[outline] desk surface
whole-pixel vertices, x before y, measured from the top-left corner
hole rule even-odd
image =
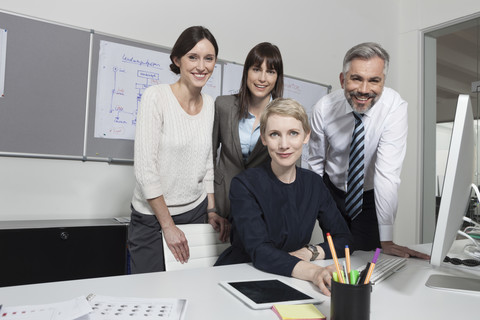
[[[270,310],[251,310],[217,284],[220,280],[263,279],[281,278],[308,293],[325,298],[325,302],[317,306],[329,319],[330,311],[330,299],[320,294],[313,285],[308,282],[266,273],[255,269],[251,264],[239,264],[237,265],[143,274],[59,282],[0,288],[0,304],[7,306],[54,303],[67,300],[91,293],[102,295],[125,297],[156,298],[184,298],[188,300],[186,319],[242,319],[267,319],[278,320],[277,316]],[[371,319],[433,319],[470,318],[473,310],[478,304],[480,294],[459,293],[433,289],[426,287],[425,283],[431,274],[468,275],[462,270],[446,268],[442,269],[433,269],[428,262],[410,258],[405,269],[377,285],[373,290],[371,301]],[[352,256],[352,267],[360,267],[373,257],[373,252],[355,252]],[[417,250],[429,253],[429,246],[416,246]],[[317,262],[320,266],[331,264],[331,260]],[[480,273],[476,273],[476,278],[480,277]]]
[[[45,220],[30,220],[0,221],[0,230],[19,229],[28,229],[51,228],[81,227],[104,226],[109,226],[126,225],[117,221],[113,218],[106,218],[104,219],[87,219]]]

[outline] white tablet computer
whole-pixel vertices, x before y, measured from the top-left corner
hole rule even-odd
[[[265,309],[270,308],[275,304],[289,304],[320,303],[324,301],[320,296],[322,294],[318,293],[318,297],[313,297],[302,292],[298,289],[289,284],[277,279],[271,279],[267,280],[258,280],[236,281],[224,281],[219,283],[222,286],[248,306],[253,309]]]

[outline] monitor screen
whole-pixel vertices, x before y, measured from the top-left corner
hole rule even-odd
[[[473,180],[475,169],[474,119],[469,95],[459,95],[456,111],[446,168],[445,176],[442,195],[439,210],[431,256],[431,264],[435,266],[440,266],[451,247],[463,222],[463,217],[468,207],[471,195],[471,187]]]

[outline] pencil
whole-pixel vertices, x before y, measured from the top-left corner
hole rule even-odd
[[[328,233],[326,234],[328,243],[331,251],[332,257],[334,261],[337,272],[340,282],[341,283],[345,283],[343,279],[343,278],[339,264],[335,249],[332,238],[330,234],[331,233]]]
[[[373,272],[375,265],[376,262],[380,253],[380,249],[378,248],[377,248],[375,253],[374,258],[373,258],[368,271],[367,275],[365,279],[364,284],[368,284],[370,282],[370,278]]]

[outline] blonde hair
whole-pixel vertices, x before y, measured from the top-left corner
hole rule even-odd
[[[308,117],[303,106],[295,100],[290,98],[277,98],[269,103],[265,108],[260,118],[260,132],[263,137],[266,130],[266,126],[268,118],[272,115],[278,115],[282,116],[291,117],[300,121],[305,132],[305,134],[309,134],[311,130]]]

